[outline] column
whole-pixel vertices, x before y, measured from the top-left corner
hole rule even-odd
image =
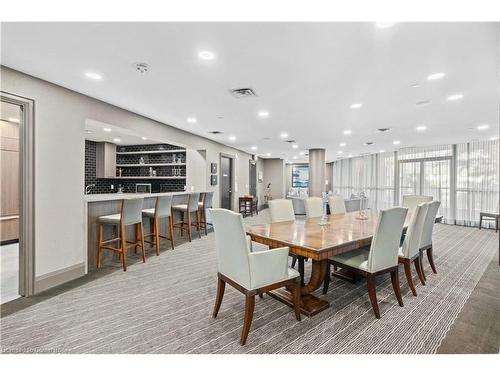
[[[322,193],[325,189],[325,165],[326,149],[309,149],[309,197],[321,197]]]

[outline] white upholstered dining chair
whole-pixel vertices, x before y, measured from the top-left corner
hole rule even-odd
[[[328,201],[330,210],[330,214],[334,215],[335,214],[347,213],[346,212],[345,200],[339,195],[329,196]]]
[[[439,209],[440,205],[440,201],[433,201],[429,203],[427,213],[424,221],[420,243],[420,256],[421,266],[423,261],[423,251],[426,251],[428,260],[431,267],[433,273],[437,273],[433,257],[432,237],[434,225],[436,220],[437,213]],[[423,267],[421,267],[422,273],[424,280],[426,279]]]
[[[411,213],[412,215],[410,223],[405,236],[403,244],[399,249],[398,259],[404,266],[406,277],[410,288],[414,296],[418,296],[414,286],[411,268],[411,263],[414,263],[417,274],[422,284],[425,285],[425,281],[422,274],[421,265],[422,263],[420,257],[420,242],[424,223],[430,203],[422,203],[417,206],[415,211]]]
[[[310,197],[304,199],[304,203],[306,215],[307,218],[311,218],[323,216],[323,199],[319,197]]]
[[[404,207],[408,208],[409,212],[414,212],[419,204],[424,203],[430,202],[433,200],[433,196],[414,195],[403,195],[402,199],[402,203],[401,206]]]
[[[295,221],[295,216],[293,206],[291,200],[287,199],[277,199],[269,201],[269,206],[271,222],[272,223],[287,221]]]
[[[252,321],[256,295],[268,292],[275,289],[286,287],[292,290],[296,320],[300,321],[300,305],[301,301],[300,290],[301,285],[299,272],[288,267],[288,246],[264,251],[252,252],[248,244],[248,236],[246,236],[241,215],[225,209],[210,209],[213,221],[215,235],[218,266],[218,282],[217,295],[212,317],[216,318],[222,301],[226,283],[246,295],[244,322],[240,340],[240,345],[245,345]]]
[[[375,316],[379,320],[380,314],[376,294],[375,276],[386,273],[390,273],[393,288],[400,306],[404,306],[400,291],[398,268],[398,258],[399,244],[407,212],[407,208],[396,207],[381,211],[369,251],[364,248],[351,251],[329,258],[329,263],[338,267],[343,268],[366,277],[367,281],[367,287],[369,296]],[[328,265],[328,271],[325,278],[323,292],[326,295],[330,278],[330,268]]]

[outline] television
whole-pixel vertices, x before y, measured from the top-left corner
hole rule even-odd
[[[297,188],[307,188],[308,186],[309,174],[309,166],[307,165],[297,165],[292,167],[292,187]]]

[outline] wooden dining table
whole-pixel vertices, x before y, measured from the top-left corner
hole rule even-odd
[[[301,291],[302,299],[301,312],[308,316],[312,316],[330,307],[328,302],[311,294],[322,286],[326,273],[329,268],[328,258],[343,253],[369,246],[376,229],[378,218],[378,212],[373,210],[366,210],[366,220],[359,219],[359,211],[341,214],[328,215],[327,225],[319,225],[321,217],[300,220],[281,222],[270,224],[259,224],[248,227],[246,231],[253,241],[266,245],[272,248],[288,246],[291,254],[311,259],[312,263],[310,277],[307,283],[302,286]],[[294,307],[291,293],[284,288],[268,293],[273,297],[288,305]],[[405,221],[404,228],[408,226],[412,214],[408,214]]]

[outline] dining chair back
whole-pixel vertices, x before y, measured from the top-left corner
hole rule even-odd
[[[376,229],[371,244],[367,267],[368,271],[372,273],[398,265],[398,256],[399,244],[407,212],[407,208],[395,207],[380,212]]]
[[[295,221],[295,216],[293,206],[291,200],[287,199],[277,199],[269,201],[269,206],[271,222],[272,223],[287,221]]]
[[[346,213],[346,210],[345,201],[341,196],[337,195],[332,195],[334,196],[330,196],[328,200],[330,209],[330,214],[337,214]]]
[[[433,196],[414,195],[403,195],[402,199],[402,203],[401,206],[404,207],[408,208],[409,212],[414,212],[419,204],[424,203],[430,202],[433,200]]]
[[[319,197],[310,197],[304,199],[304,205],[307,219],[308,218],[310,218],[319,217],[323,215],[323,199]]]
[[[432,246],[432,235],[436,217],[440,205],[440,201],[433,201],[429,203],[427,213],[424,221],[420,243],[420,248],[424,248]]]
[[[426,216],[429,204],[427,203],[422,203],[417,206],[415,211],[412,214],[411,221],[406,233],[404,241],[402,247],[402,254],[404,258],[412,258],[419,253],[420,245],[420,241],[422,234],[423,226]]]

